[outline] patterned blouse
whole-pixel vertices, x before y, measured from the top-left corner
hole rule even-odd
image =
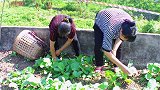
[[[121,29],[121,26],[125,19],[127,19],[131,21],[133,21],[132,17],[126,12],[120,9],[114,8],[107,8],[109,9],[105,9],[98,12],[96,16],[95,22],[101,30],[103,33],[103,38],[102,49],[106,51],[111,51],[112,49],[112,41],[113,39],[117,39],[119,37],[119,33]]]

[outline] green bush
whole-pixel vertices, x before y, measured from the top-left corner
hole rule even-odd
[[[63,10],[72,11],[77,11],[81,9],[77,6],[79,4],[72,2],[68,2],[70,3],[66,3],[68,4],[62,8]]]
[[[48,0],[52,2],[52,5],[53,9],[47,10],[45,10],[46,6],[44,6],[44,3],[39,2],[37,1],[43,1],[41,0],[35,0],[34,2],[31,0],[25,0],[25,1],[28,6],[22,7],[15,7],[9,8],[5,7],[4,9],[3,20],[2,25],[9,26],[37,26],[44,27],[48,26],[49,23],[53,16],[57,15],[58,14],[65,14],[70,16],[75,19],[74,20],[76,24],[76,27],[79,28],[94,29],[91,27],[93,27],[95,16],[98,11],[103,9],[108,8],[108,6],[100,5],[92,3],[85,4],[87,3],[74,2],[70,0],[66,1],[67,0]],[[154,21],[149,21],[144,19],[143,15],[139,16],[134,16],[134,15],[132,11],[126,11],[130,13],[130,14],[134,19],[137,23],[138,30],[139,32],[160,33],[160,28],[159,30],[160,23],[159,25],[160,20]],[[98,1],[116,4],[120,3],[118,0],[95,0]],[[121,2],[122,5],[123,2],[123,5],[138,4],[138,3],[130,0],[125,1]],[[34,7],[27,7],[30,6],[35,6],[35,2],[38,2],[39,4],[43,4],[38,9]],[[42,2],[47,2],[47,0],[46,0]],[[140,2],[140,3],[144,3],[144,1]],[[125,4],[129,2],[131,3],[129,4]],[[155,9],[160,5],[157,5]],[[148,1],[146,2],[150,2],[152,1]],[[3,4],[1,3],[0,3],[1,5]],[[146,4],[142,5],[145,6],[145,5]],[[0,8],[1,10],[1,6]]]
[[[152,21],[148,21],[146,24],[142,24],[145,26],[142,26],[142,28],[141,32],[146,33],[160,33],[160,31],[159,22],[151,20]]]

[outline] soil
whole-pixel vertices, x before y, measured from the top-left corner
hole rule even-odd
[[[27,67],[28,66],[32,66],[34,63],[34,61],[29,61],[25,58],[22,56],[21,55],[11,56],[12,51],[7,51],[3,52],[0,52],[0,76],[4,78],[6,78],[7,74],[11,71],[17,70],[21,70]]]
[[[23,70],[25,68],[29,66],[33,66],[34,65],[34,61],[27,60],[27,58],[24,58],[24,57],[20,55],[12,56],[12,51],[7,51],[3,52],[0,52],[0,78],[6,78],[8,73],[11,71],[19,70]],[[142,88],[140,84],[138,84],[138,76],[137,79],[129,85],[128,85],[124,83],[123,89],[121,90],[142,90]],[[6,89],[9,87],[3,86],[0,85],[0,90],[2,89],[3,90],[13,90],[11,89]],[[105,79],[102,78],[98,80],[98,82],[103,82]],[[95,79],[95,81],[91,81],[91,82],[95,82],[96,81],[97,82],[97,79]],[[86,83],[86,81],[81,81],[84,82]]]

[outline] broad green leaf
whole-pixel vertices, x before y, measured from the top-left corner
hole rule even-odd
[[[17,77],[22,74],[18,71],[16,72],[12,72],[12,76],[15,77]]]
[[[160,82],[160,75],[155,78],[155,79]]]
[[[65,82],[65,78],[61,76],[58,77],[58,78],[61,82]]]
[[[33,82],[29,82],[29,86],[30,85],[34,87],[38,87],[40,85],[37,83]]]
[[[113,78],[111,77],[115,76],[115,73],[109,70],[108,70],[106,71],[105,72],[105,76],[109,78]]]
[[[70,77],[71,79],[71,77],[65,74],[61,76],[63,76],[67,81]]]
[[[35,60],[34,68],[35,67],[39,67],[43,61],[43,58],[41,56],[39,59]]]
[[[147,73],[145,76],[146,79],[148,80],[152,78],[152,74],[151,73]]]
[[[58,64],[58,68],[63,72],[65,68],[64,64],[61,62]]]
[[[80,67],[83,73],[88,74],[88,73],[85,67],[81,66]]]
[[[155,66],[154,66],[152,70],[153,73],[156,74],[160,73],[159,69],[160,69],[159,67]]]
[[[47,58],[51,58],[51,57],[48,53],[46,57]]]
[[[106,90],[109,85],[108,86],[108,82],[105,82],[101,83],[98,87],[102,90]]]
[[[46,85],[47,81],[46,83],[46,78],[44,77],[42,78],[41,79],[41,83],[42,85]]]
[[[82,72],[81,71],[77,72],[79,71],[74,71],[73,74],[73,76],[77,77],[81,77],[80,76]]]
[[[70,73],[68,72],[66,72],[63,74],[69,77]]]
[[[147,65],[148,70],[152,71],[153,65],[154,64],[150,63]]]
[[[147,67],[149,71],[155,73],[156,74],[160,72],[160,67],[157,67],[159,66],[155,63],[154,65],[154,63],[150,63],[150,65],[149,63]]]
[[[68,66],[70,65],[66,66],[66,68],[65,72],[70,72],[71,70],[70,66]]]
[[[71,69],[74,70],[79,70],[80,66],[79,68],[79,63],[77,62],[75,62],[71,64]]]
[[[26,68],[22,71],[25,73],[34,73],[35,70],[31,67],[30,66]]]
[[[88,67],[84,67],[84,68],[87,72],[91,72],[94,71],[93,67],[89,66]]]
[[[61,77],[61,73],[56,73],[52,76],[55,78],[59,77],[60,75]]]
[[[17,55],[17,54],[14,50],[10,55],[10,56],[14,56],[13,57]]]
[[[26,81],[22,82],[21,89],[23,89],[23,87],[27,86],[29,83],[29,81],[24,80]]]
[[[54,71],[56,71],[60,72],[61,71],[58,67],[54,67]]]

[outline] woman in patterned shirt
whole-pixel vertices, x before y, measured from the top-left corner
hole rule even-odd
[[[94,49],[95,55],[95,63],[96,67],[95,71],[98,72],[102,71],[102,70],[104,67],[103,53],[115,64],[125,73],[128,74],[132,74],[132,73],[129,69],[129,68],[119,61],[120,57],[120,46],[123,41],[127,41],[132,42],[135,40],[136,36],[136,31],[137,31],[135,23],[130,15],[124,11],[120,9],[114,8],[107,8],[109,9],[105,9],[98,12],[95,19],[95,23],[93,27],[94,29],[95,45]]]

